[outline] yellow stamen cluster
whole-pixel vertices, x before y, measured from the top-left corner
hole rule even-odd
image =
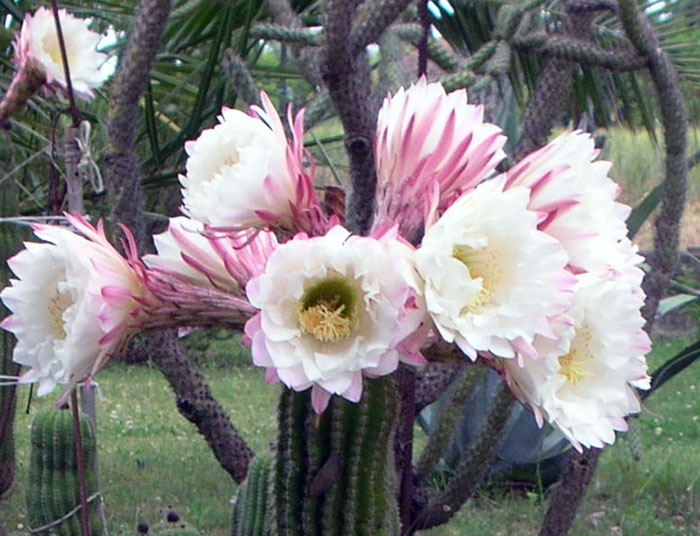
[[[567,382],[577,387],[585,378],[593,375],[588,369],[586,362],[591,360],[589,343],[591,339],[591,334],[585,329],[581,329],[572,342],[570,351],[566,354],[558,358],[560,367],[559,374],[565,377]]]
[[[62,293],[57,289],[53,297],[49,299],[48,310],[50,317],[50,328],[55,338],[59,340],[62,340],[66,338],[67,334],[64,328],[64,324],[62,316],[65,311],[73,304],[70,295],[67,293]]]
[[[221,163],[221,167],[230,166],[236,165],[240,160],[238,152],[235,150],[230,148],[229,150],[230,152],[226,156],[225,160]]]
[[[59,66],[63,65],[62,64],[62,58],[59,45],[58,37],[55,32],[50,32],[44,38],[42,44],[43,48],[46,53],[50,58],[52,62]]]
[[[300,310],[298,314],[299,324],[303,334],[311,334],[318,340],[322,342],[334,342],[348,339],[350,336],[355,323],[353,318],[348,316],[342,316],[346,305],[338,305],[338,298],[331,300],[322,300],[304,310]]]
[[[496,255],[493,251],[485,250],[477,250],[467,246],[456,245],[453,249],[453,257],[467,267],[471,277],[475,279],[482,278],[481,287],[477,293],[471,300],[462,310],[462,312],[477,314],[485,305],[490,303],[502,277],[502,271],[498,263]]]

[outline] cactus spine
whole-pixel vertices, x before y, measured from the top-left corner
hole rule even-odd
[[[373,380],[365,380],[365,391],[360,403],[353,403],[334,396],[326,411],[317,417],[312,409],[309,391],[299,393],[285,389],[280,397],[278,441],[272,472],[272,534],[281,536],[302,535],[334,536],[377,535],[398,536],[398,515],[395,498],[397,486],[393,458],[393,432],[398,410],[398,396],[391,378],[380,378]]]
[[[239,488],[234,503],[232,536],[264,536],[266,532],[266,519],[268,518],[269,486],[272,461],[271,457],[267,455],[259,455],[251,462],[245,482]]]
[[[72,415],[67,411],[54,411],[46,410],[37,414],[33,423],[31,437],[31,450],[27,504],[30,526],[34,532],[41,534],[53,533],[59,536],[81,536],[79,510],[80,500]],[[96,468],[96,442],[94,434],[86,418],[81,416],[80,420],[88,497],[94,497],[89,503],[90,535],[95,536],[103,534],[104,530],[102,519],[99,514],[100,498],[96,494],[98,490]]]

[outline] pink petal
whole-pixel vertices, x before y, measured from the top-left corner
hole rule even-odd
[[[312,397],[312,405],[315,413],[320,414],[324,412],[327,407],[330,400],[331,395],[327,391],[317,384],[314,384],[312,388],[311,399]]]

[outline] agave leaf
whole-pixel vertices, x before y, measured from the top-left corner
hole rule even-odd
[[[675,295],[664,298],[660,300],[657,315],[662,316],[682,307],[695,301],[699,301],[700,299],[699,295],[689,294],[675,294]]]
[[[632,210],[626,222],[628,229],[628,237],[632,239],[660,202],[660,195],[663,184],[659,184],[636,206]]]
[[[700,356],[700,340],[699,340],[685,348],[654,371],[651,376],[651,389],[640,392],[641,399],[645,399],[676,375],[684,370],[695,362]]]

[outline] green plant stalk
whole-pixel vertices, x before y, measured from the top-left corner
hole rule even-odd
[[[436,466],[443,454],[459,422],[465,402],[484,377],[485,369],[481,367],[469,367],[463,371],[456,387],[446,404],[446,408],[441,412],[439,421],[431,434],[415,469],[416,479],[419,484],[429,479],[433,473]]]
[[[396,506],[397,484],[393,459],[393,434],[398,411],[398,394],[391,378],[365,380],[364,393],[358,404],[334,396],[324,414],[318,416],[314,413],[308,391],[299,393],[285,389],[280,397],[278,441],[272,478],[272,488],[274,508],[272,534],[283,536],[296,535],[352,536],[381,534],[398,536],[398,512]]]
[[[37,414],[33,423],[31,435],[31,450],[27,496],[27,505],[29,526],[40,534],[52,533],[61,536],[81,536],[82,530],[79,521],[82,511],[79,507],[81,502],[77,471],[76,445],[74,439],[73,419],[71,412],[46,410]],[[80,424],[82,439],[82,456],[85,464],[86,484],[86,492],[89,497],[94,497],[98,490],[96,463],[96,443],[93,432],[85,416],[80,415]],[[88,515],[90,532],[94,536],[103,535],[104,529],[99,512],[100,499],[98,495],[89,503],[86,511]]]
[[[413,526],[415,530],[427,529],[447,522],[459,509],[466,500],[473,495],[486,475],[487,471],[498,451],[504,428],[514,401],[509,389],[505,385],[501,384],[494,398],[494,402],[482,427],[477,438],[473,442],[469,452],[463,459],[443,489],[432,493],[433,497],[429,504],[419,512]]]
[[[232,536],[264,536],[266,527],[265,521],[268,516],[269,496],[269,480],[272,458],[268,455],[259,455],[251,462],[246,480],[239,488],[234,502],[233,515]]]

